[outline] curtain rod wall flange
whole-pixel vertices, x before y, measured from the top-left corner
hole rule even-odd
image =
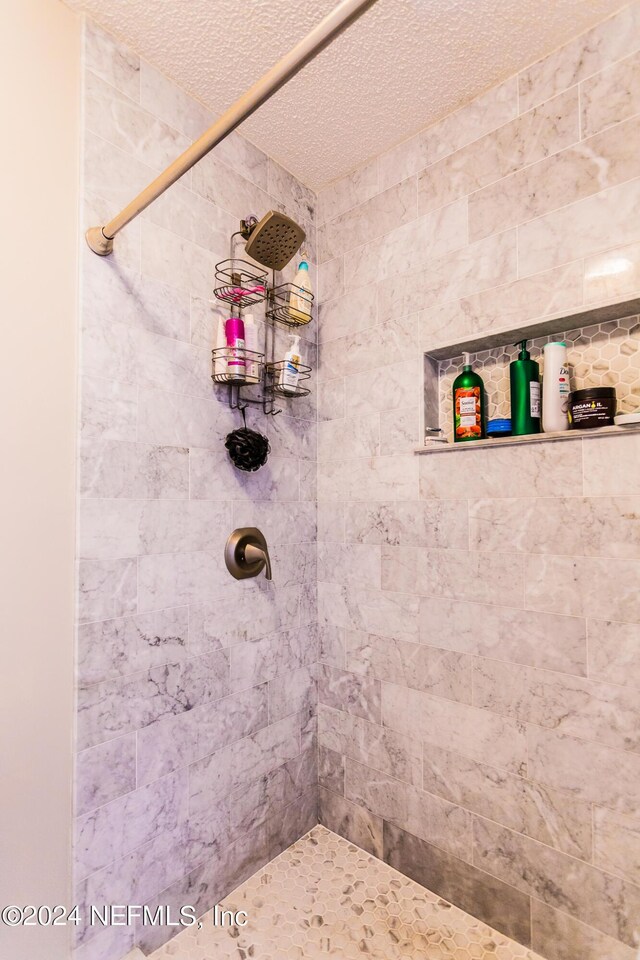
[[[92,227],[87,230],[85,235],[88,245],[93,252],[100,256],[109,256],[113,250],[113,238],[107,238],[104,233],[102,227]]]
[[[342,0],[334,10],[312,29],[310,33],[276,64],[239,99],[197,140],[192,144],[164,171],[107,224],[90,228],[85,235],[88,245],[93,252],[103,257],[110,255],[113,249],[113,239],[119,231],[136,217],[153,202],[284,85],[344,30],[378,0]]]

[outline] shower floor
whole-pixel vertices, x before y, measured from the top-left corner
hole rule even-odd
[[[329,956],[350,960],[430,960],[542,960],[537,955],[493,930],[322,826],[316,827],[239,887],[219,905],[226,910],[245,910],[249,918],[246,927],[214,927],[209,913],[202,920],[202,930],[187,929],[152,954],[152,960],[232,960],[288,960],[294,958],[321,960]]]

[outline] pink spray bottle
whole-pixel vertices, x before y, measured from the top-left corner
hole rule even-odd
[[[237,318],[231,317],[225,321],[225,333],[227,348],[227,370],[229,375],[236,380],[244,380],[246,364],[245,357],[245,333],[244,324],[241,318]]]

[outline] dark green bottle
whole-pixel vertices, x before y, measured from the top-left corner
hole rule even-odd
[[[464,442],[477,440],[485,438],[485,409],[484,386],[482,378],[472,370],[468,354],[464,354],[464,363],[463,370],[454,381],[452,390],[453,398],[453,414],[454,442]]]
[[[541,421],[541,404],[539,374],[539,364],[530,358],[530,354],[526,347],[528,342],[524,340],[515,345],[520,347],[520,352],[517,359],[510,364],[510,392],[512,435],[517,436],[539,433]]]

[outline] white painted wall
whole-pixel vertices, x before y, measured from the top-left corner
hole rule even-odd
[[[68,904],[70,895],[70,830],[72,807],[72,772],[75,383],[77,295],[77,241],[80,26],[77,16],[56,0],[23,0],[3,4],[0,37],[0,127],[4,135],[0,167],[2,190],[0,245],[0,316],[2,324],[0,387],[0,430],[2,465],[0,473],[0,598],[2,643],[0,710],[0,904]],[[68,931],[63,927],[12,930],[0,924],[0,956],[18,960],[60,960],[69,956]]]

